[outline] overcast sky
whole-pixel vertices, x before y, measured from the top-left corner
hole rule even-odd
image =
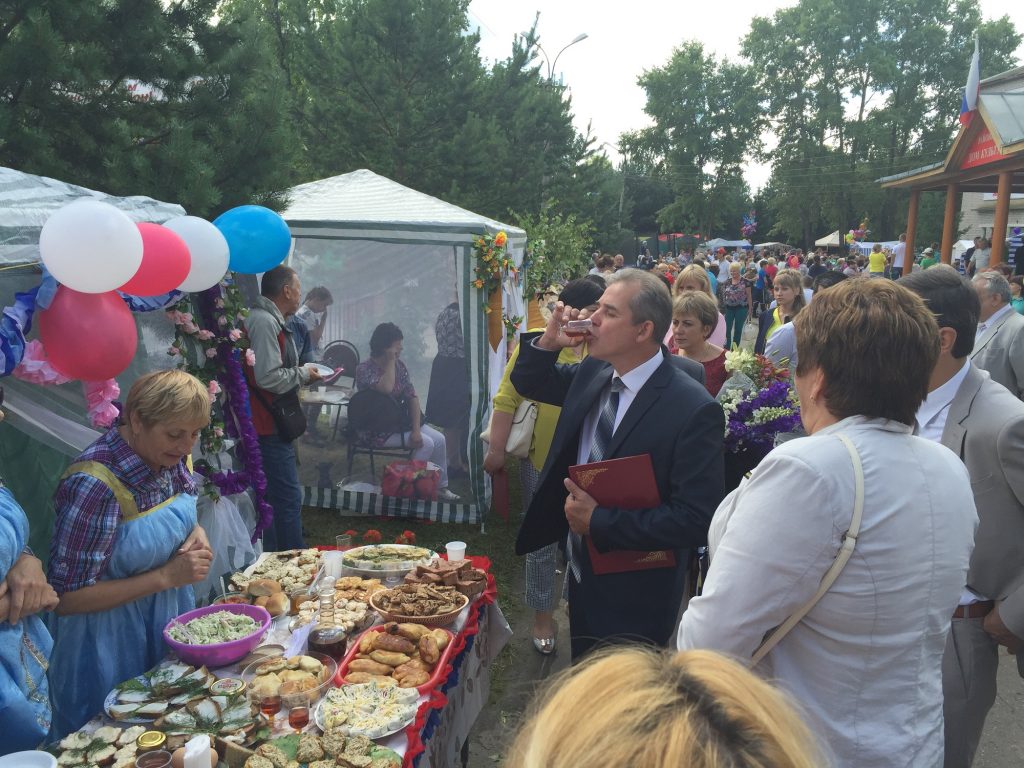
[[[716,2],[667,2],[663,0],[632,0],[603,11],[602,4],[577,0],[471,0],[469,22],[479,28],[481,56],[491,62],[508,57],[514,34],[527,31],[540,10],[538,30],[542,47],[555,65],[554,78],[562,77],[570,90],[576,126],[583,133],[589,122],[597,144],[616,146],[620,133],[642,127],[649,122],[644,111],[645,93],[637,84],[637,78],[646,69],[664,65],[680,42],[697,38],[718,55],[738,58],[741,38],[746,34],[753,15],[772,15],[776,9],[796,4],[779,0],[720,0]],[[984,19],[1016,14],[1018,28],[1024,25],[1024,16],[1020,15],[1021,0],[979,0]],[[747,182],[756,190],[768,180],[769,167],[750,163],[746,167]],[[560,50],[582,32],[589,36],[558,55]],[[965,42],[964,78],[966,82],[970,55],[970,44]],[[997,74],[986,70],[982,60],[982,77]],[[617,161],[617,153],[606,146],[609,156]]]

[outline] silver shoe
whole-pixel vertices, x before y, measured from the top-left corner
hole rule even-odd
[[[556,649],[556,637],[544,638],[539,638],[535,636],[532,639],[535,649],[542,655],[550,655],[554,653]]]
[[[454,502],[460,499],[458,495],[452,492],[447,488],[443,488],[438,490],[437,500],[443,502]]]

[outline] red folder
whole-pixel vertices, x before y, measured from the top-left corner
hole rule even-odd
[[[572,481],[596,500],[599,506],[629,510],[641,510],[658,506],[661,502],[649,453],[585,464],[569,466],[569,474]],[[639,551],[635,550],[614,550],[604,553],[597,551],[590,537],[586,537],[593,573],[601,575],[659,568],[676,567],[675,554],[670,550]]]

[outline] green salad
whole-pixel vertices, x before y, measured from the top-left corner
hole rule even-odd
[[[248,616],[228,611],[216,611],[191,620],[184,624],[175,622],[168,631],[169,636],[177,642],[193,645],[207,645],[228,642],[246,637],[256,631],[257,627],[255,620]]]

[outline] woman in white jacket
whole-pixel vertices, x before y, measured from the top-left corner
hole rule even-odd
[[[809,612],[755,667],[787,689],[804,707],[810,721],[841,766],[941,766],[943,758],[941,663],[946,637],[966,576],[977,520],[967,471],[951,450],[912,435],[915,414],[924,397],[939,348],[937,323],[919,298],[891,281],[849,280],[821,292],[795,320],[799,358],[796,381],[807,437],[778,446],[718,509],[709,532],[712,560],[703,594],[690,602],[679,629],[679,648],[713,648],[749,661],[767,634],[810,602],[836,557],[854,511],[856,475],[853,457],[840,436],[850,440],[862,466],[864,487],[863,518],[852,556],[834,583]]]

